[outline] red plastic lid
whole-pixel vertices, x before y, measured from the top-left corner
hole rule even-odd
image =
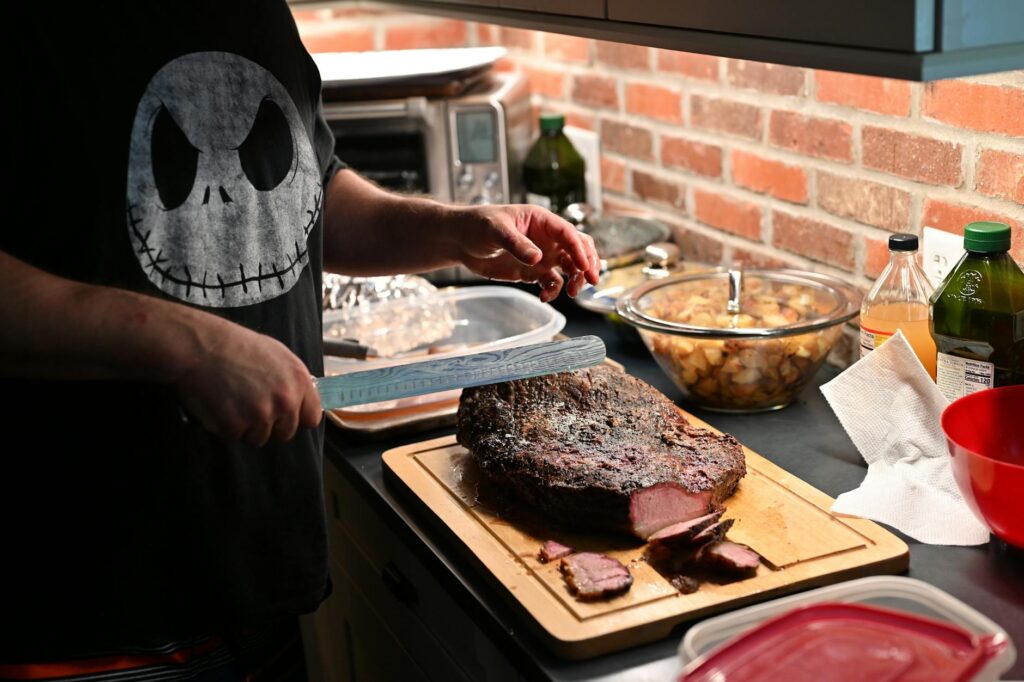
[[[977,636],[956,626],[902,612],[859,604],[824,603],[795,609],[765,622],[712,652],[697,667],[682,675],[684,681],[747,682],[784,679],[788,682],[850,681],[957,682],[969,680],[1006,646],[1006,641],[992,636]]]

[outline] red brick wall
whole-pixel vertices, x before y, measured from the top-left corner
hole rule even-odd
[[[920,233],[924,225],[962,234],[963,224],[976,219],[1001,220],[1014,226],[1014,256],[1024,262],[1024,72],[924,84],[727,59],[409,14],[358,5],[353,9],[297,12],[301,33],[311,50],[373,49],[499,44],[511,51],[499,68],[522,71],[530,81],[536,107],[566,112],[569,123],[598,131],[602,142],[602,171],[606,208],[644,209],[671,223],[688,257],[714,261],[793,266],[831,272],[866,288],[888,260],[884,241],[892,230]]]

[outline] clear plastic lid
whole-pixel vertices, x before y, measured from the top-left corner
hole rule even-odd
[[[325,357],[325,374],[331,375],[405,364],[429,358],[436,359],[517,346],[551,340],[565,326],[565,317],[549,305],[541,302],[536,297],[513,287],[487,285],[470,287],[442,289],[424,298],[406,299],[366,306],[366,318],[372,326],[367,332],[368,345],[373,345],[373,339],[395,334],[402,329],[412,326],[422,331],[443,312],[444,326],[438,333],[420,337],[419,342],[407,350],[390,356],[367,359]],[[325,338],[334,330],[336,311],[326,311],[324,315]]]
[[[747,608],[703,621],[688,631],[679,648],[685,680],[714,679],[750,679],[739,672],[721,677],[706,677],[713,667],[724,674],[727,667],[738,665],[738,654],[748,663],[755,661],[757,648],[775,636],[785,639],[785,651],[811,651],[801,662],[807,665],[825,665],[823,656],[853,655],[861,669],[867,663],[888,669],[888,677],[881,672],[872,679],[913,679],[902,675],[909,669],[900,667],[909,658],[926,660],[912,669],[928,680],[955,679],[995,680],[1013,665],[1016,658],[1015,650],[1005,631],[996,623],[940,589],[918,580],[895,576],[879,576],[845,582]],[[784,674],[783,650],[777,647],[761,663],[766,667],[769,680]],[[823,650],[821,636],[830,637],[837,649]],[[879,646],[890,635],[895,636],[894,646]],[[899,647],[914,638],[919,647]],[[817,679],[831,678],[819,669]],[[872,649],[865,657],[862,649]]]
[[[649,331],[715,338],[775,337],[806,333],[845,322],[858,314],[861,296],[856,288],[834,277],[808,272],[782,269],[717,272],[674,276],[639,286],[626,293],[617,303],[616,312],[627,321]]]

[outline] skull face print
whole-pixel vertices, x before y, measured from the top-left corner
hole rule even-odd
[[[187,54],[166,64],[152,77],[137,107],[130,142],[127,194],[128,233],[136,256],[148,279],[162,291],[182,301],[210,307],[237,307],[266,301],[291,290],[308,264],[307,241],[321,210],[321,180],[311,144],[290,94],[265,68],[237,55],[218,51]]]

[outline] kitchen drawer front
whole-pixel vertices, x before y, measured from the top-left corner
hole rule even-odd
[[[423,2],[434,3],[452,4],[485,7],[499,7],[499,0],[419,0]]]
[[[417,649],[429,645],[421,632],[410,632],[397,628],[374,600],[359,589],[355,580],[347,576],[344,569],[335,564],[331,568],[334,591],[325,604],[328,625],[333,636],[337,677],[330,681],[359,682],[375,680],[401,680],[411,682],[461,682],[464,678],[452,675],[448,671],[436,673],[438,652],[425,659]],[[432,668],[436,674],[429,674]]]
[[[448,675],[447,679],[486,682],[518,682],[522,680],[513,666],[481,632],[471,619],[412,553],[363,501],[343,477],[327,462],[326,471],[330,548],[333,564],[367,596],[424,669],[429,679],[437,679],[438,673]],[[415,647],[410,643],[413,638],[420,642]]]
[[[544,13],[597,18],[606,18],[607,14],[606,0],[499,0],[498,6],[502,8]]]
[[[626,22],[817,43],[909,52],[929,52],[935,48],[934,30],[936,13],[935,0],[861,0],[857,2],[833,2],[818,0],[789,0],[785,3],[763,2],[756,0],[687,0],[672,2],[661,0],[608,0],[608,19]]]

